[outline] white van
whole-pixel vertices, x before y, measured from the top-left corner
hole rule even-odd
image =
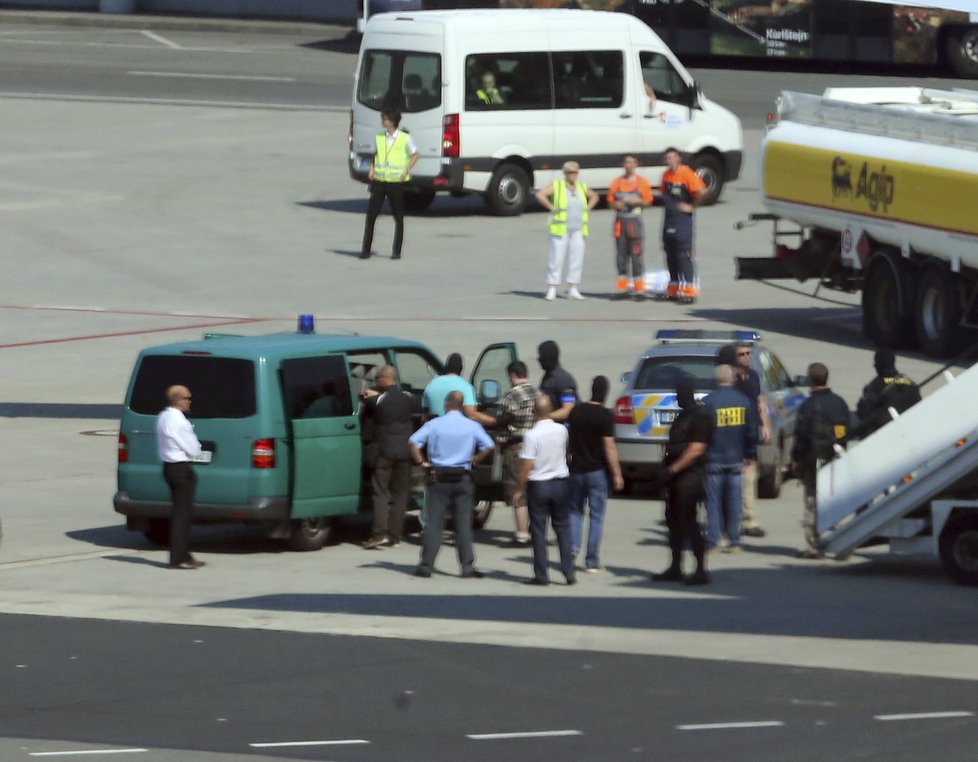
[[[406,201],[414,208],[425,208],[439,191],[483,193],[490,209],[503,216],[521,213],[533,187],[543,187],[561,176],[562,163],[570,158],[581,164],[583,181],[600,192],[620,173],[623,153],[638,154],[648,180],[657,183],[664,168],[663,150],[675,145],[708,184],[708,204],[717,199],[725,182],[739,177],[742,158],[741,122],[731,112],[703,97],[695,81],[657,35],[641,21],[626,13],[555,9],[392,12],[369,18],[358,57],[351,116],[349,168],[352,178],[366,183],[383,107],[397,107],[403,112],[401,127],[409,131],[422,156],[412,172],[413,189]],[[483,78],[490,74],[498,91],[488,98],[483,89]]]

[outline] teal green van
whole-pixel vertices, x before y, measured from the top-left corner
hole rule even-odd
[[[154,543],[167,541],[171,504],[156,447],[155,421],[164,404],[166,388],[176,383],[190,388],[194,398],[190,419],[205,452],[195,467],[197,478],[194,523],[263,523],[274,537],[287,539],[294,550],[315,550],[327,543],[337,517],[370,511],[369,486],[364,468],[359,394],[371,384],[375,371],[387,363],[397,367],[401,387],[420,397],[426,384],[443,370],[442,361],[422,343],[398,338],[316,334],[311,332],[249,336],[211,335],[200,340],[153,347],[141,351],[133,370],[120,425],[115,510],[126,517],[128,529],[144,532]],[[501,343],[485,348],[471,377],[485,403],[492,403],[506,386],[506,365],[517,357],[514,343]],[[493,502],[502,499],[498,460],[476,474],[478,523],[485,523]]]

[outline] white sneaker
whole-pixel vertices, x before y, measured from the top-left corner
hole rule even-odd
[[[556,297],[557,291],[556,287],[550,287],[547,291],[544,297],[546,301],[554,301]]]
[[[578,300],[584,300],[585,297],[581,294],[577,288],[572,288],[568,290],[567,295],[569,299]]]

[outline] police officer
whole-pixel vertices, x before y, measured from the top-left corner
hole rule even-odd
[[[921,400],[919,388],[909,377],[897,371],[895,364],[895,356],[892,350],[884,348],[877,351],[874,356],[874,365],[877,375],[871,382],[864,387],[861,397],[857,404],[856,414],[859,421],[853,433],[855,438],[865,438],[888,423],[891,419],[889,408],[895,409],[898,413],[902,413]]]
[[[722,530],[726,531],[729,544],[724,548],[725,552],[737,552],[741,551],[739,534],[742,503],[742,472],[748,462],[756,458],[758,429],[755,409],[748,398],[734,387],[735,371],[731,365],[721,364],[716,367],[715,380],[718,388],[703,400],[712,415],[714,430],[706,455],[706,471],[707,547],[712,550],[719,546]]]
[[[409,445],[414,462],[426,470],[427,484],[425,511],[426,521],[423,532],[421,558],[414,575],[426,578],[431,577],[434,563],[442,541],[446,514],[449,508],[453,510],[458,558],[461,566],[461,577],[480,578],[484,575],[474,567],[472,524],[474,489],[471,479],[471,467],[485,458],[494,451],[495,445],[481,425],[465,417],[462,412],[463,396],[460,391],[451,391],[445,398],[445,414],[428,421],[409,438]],[[427,457],[422,456],[421,447],[426,449]]]
[[[697,505],[704,496],[705,454],[712,435],[713,423],[709,410],[694,398],[694,380],[690,377],[682,377],[677,385],[677,399],[681,411],[671,425],[660,481],[669,486],[665,514],[672,557],[671,564],[666,570],[651,577],[656,581],[685,581],[693,586],[710,582],[705,566],[705,544],[697,518]],[[682,553],[688,543],[696,560],[696,571],[685,579],[682,570]]]
[[[376,135],[376,152],[368,174],[370,182],[370,193],[360,259],[368,259],[371,255],[372,243],[376,219],[382,208],[385,198],[389,200],[395,223],[395,231],[392,250],[392,259],[400,259],[403,240],[404,190],[410,178],[410,171],[420,158],[420,153],[407,132],[399,129],[402,114],[396,108],[383,108],[381,112],[381,120],[384,130]]]
[[[824,364],[816,362],[808,366],[808,376],[811,393],[799,408],[797,413],[794,444],[792,452],[792,470],[803,484],[805,503],[803,526],[808,547],[797,554],[802,558],[821,558],[823,554],[818,548],[816,526],[816,473],[820,466],[836,458],[835,445],[845,448],[848,438],[849,409],[845,401],[827,387],[829,372]]]
[[[566,420],[577,401],[578,397],[576,382],[573,376],[560,365],[559,358],[560,349],[557,343],[551,339],[541,343],[538,347],[538,361],[545,372],[539,387],[541,393],[548,396],[551,401],[553,411],[550,416],[555,421],[562,422]]]

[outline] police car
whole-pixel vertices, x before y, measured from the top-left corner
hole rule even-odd
[[[758,373],[772,431],[771,443],[759,445],[758,456],[759,464],[758,493],[761,498],[778,497],[785,469],[789,466],[797,410],[806,395],[798,388],[805,383],[802,378],[793,378],[776,355],[759,343],[761,338],[757,332],[742,330],[730,331],[679,330],[659,330],[655,337],[658,342],[642,354],[633,370],[621,376],[626,386],[616,401],[614,412],[615,439],[627,490],[632,481],[653,479],[658,466],[662,461],[671,423],[679,412],[675,394],[677,379],[686,374],[695,380],[696,398],[701,399],[713,389],[716,357],[722,346],[744,341],[752,344],[751,367]]]

